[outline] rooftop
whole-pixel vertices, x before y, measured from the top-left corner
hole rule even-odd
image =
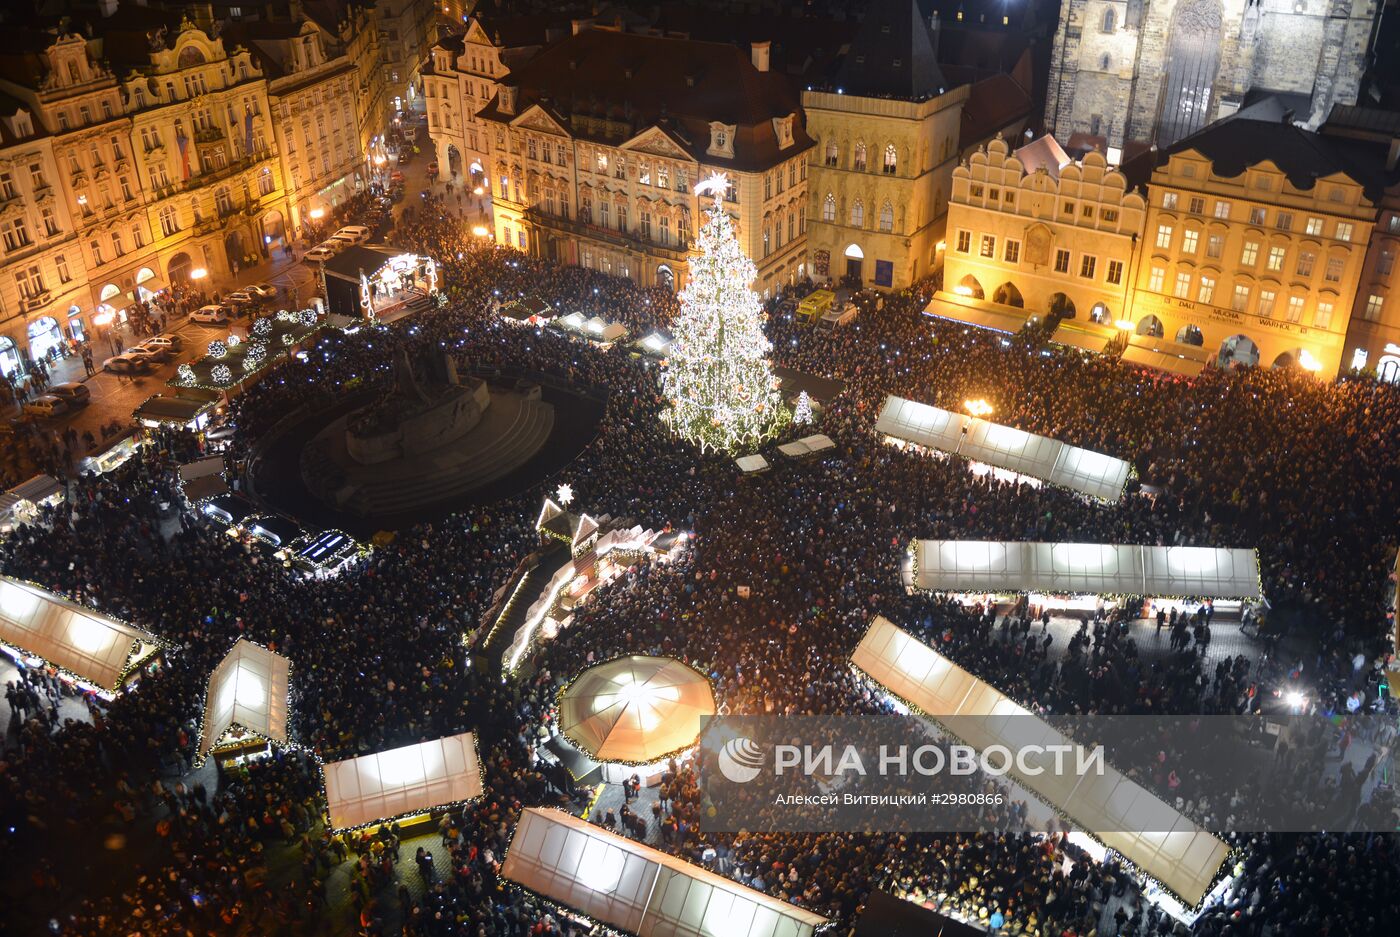
[[[917,0],[871,0],[856,36],[837,74],[836,83],[844,92],[864,96],[923,100],[943,93],[948,84],[938,64],[934,44],[927,21],[920,11]]]

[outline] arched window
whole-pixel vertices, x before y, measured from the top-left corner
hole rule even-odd
[[[220,187],[215,193],[216,210],[221,215],[226,215],[231,213],[233,208],[231,196],[229,190],[225,187]]]
[[[866,145],[862,142],[857,142],[854,151],[854,155],[853,168],[858,171],[865,171],[867,167],[867,152]]]
[[[825,145],[824,160],[826,166],[836,166],[838,162],[838,148],[835,141],[828,141]]]
[[[879,230],[885,233],[889,233],[893,231],[894,215],[892,204],[887,200],[884,203],[881,209],[879,223]]]
[[[887,174],[894,174],[897,170],[897,153],[894,145],[891,143],[886,145],[884,152],[883,171]]]
[[[862,200],[856,199],[852,206],[850,214],[850,223],[852,227],[862,227],[864,222],[864,209]]]
[[[178,218],[175,208],[171,205],[167,204],[160,209],[159,214],[159,222],[163,236],[171,236],[175,234],[179,231]]]
[[[1115,9],[1111,6],[1104,9],[1102,20],[1102,32],[1107,33],[1111,33],[1115,31],[1116,25],[1116,16]]]
[[[832,193],[827,193],[823,202],[822,215],[823,222],[834,222],[836,213],[836,201]]]

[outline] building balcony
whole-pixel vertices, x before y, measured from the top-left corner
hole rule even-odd
[[[45,289],[38,292],[21,295],[19,304],[22,312],[26,314],[40,309],[49,304],[52,298],[52,290]]]
[[[616,247],[678,262],[685,262],[689,255],[688,247],[680,245],[663,245],[635,234],[587,222],[571,220],[562,216],[551,215],[536,208],[528,208],[522,214],[526,220],[538,226],[572,234]]]
[[[194,138],[197,143],[214,143],[223,140],[225,136],[223,129],[217,126],[203,127],[194,129]]]

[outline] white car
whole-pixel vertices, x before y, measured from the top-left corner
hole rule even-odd
[[[139,344],[126,350],[124,354],[130,357],[143,360],[152,368],[170,359],[173,353],[166,349],[159,349],[149,348]]]
[[[353,246],[366,242],[370,239],[372,232],[367,226],[346,226],[338,230],[332,237],[337,240],[345,241]]]
[[[108,358],[103,362],[102,369],[109,372],[121,374],[129,374],[144,373],[151,369],[152,363],[147,356],[139,356],[125,353]]]
[[[328,242],[311,249],[307,251],[303,258],[307,261],[314,263],[323,263],[328,260],[333,258],[338,252],[340,245],[333,246]]]
[[[164,333],[145,340],[141,344],[147,347],[164,347],[169,349],[173,352],[180,352],[183,348],[184,342],[181,336],[171,333]]]
[[[276,286],[265,283],[254,284],[243,287],[243,290],[262,300],[275,299],[279,293]]]
[[[227,323],[228,316],[222,306],[213,304],[203,306],[190,314],[190,321],[203,324],[221,325]]]
[[[57,395],[45,394],[34,399],[24,404],[23,409],[24,414],[40,418],[50,418],[61,414],[67,411],[68,407],[67,403]]]
[[[76,382],[67,382],[53,385],[47,389],[47,394],[63,400],[70,408],[84,406],[90,402],[90,390],[85,384]]]

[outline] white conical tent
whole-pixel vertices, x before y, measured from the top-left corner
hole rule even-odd
[[[283,656],[244,639],[239,639],[211,674],[207,690],[199,748],[199,759],[205,758],[227,731],[235,726],[273,742],[286,743],[287,734],[290,661]]]
[[[138,656],[142,645],[158,644],[157,639],[142,630],[35,586],[7,577],[0,577],[0,642],[37,657],[104,691],[115,692],[134,656]]]
[[[583,751],[600,762],[651,763],[690,746],[698,739],[703,717],[715,715],[714,693],[705,677],[679,661],[661,657],[628,656],[593,667],[580,674],[561,694],[559,719],[562,733]]]

